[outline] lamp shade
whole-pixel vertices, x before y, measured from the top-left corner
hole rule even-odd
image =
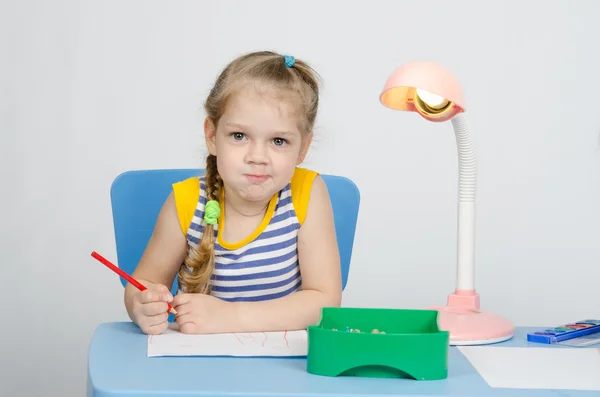
[[[464,112],[466,108],[463,92],[459,81],[449,70],[434,62],[424,61],[414,61],[397,68],[388,79],[380,96],[381,103],[391,109],[417,112],[430,121],[442,122],[450,119],[460,112]],[[432,94],[439,98],[431,98]]]

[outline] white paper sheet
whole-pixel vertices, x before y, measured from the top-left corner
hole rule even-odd
[[[307,330],[276,332],[254,333],[237,333],[198,335],[183,334],[175,326],[171,326],[162,335],[148,335],[147,357],[170,356],[262,356],[268,357],[277,356],[307,356]]]
[[[531,348],[480,346],[465,346],[459,348],[484,379],[491,387],[508,388],[539,389],[599,390],[600,390],[600,349],[594,348]]]

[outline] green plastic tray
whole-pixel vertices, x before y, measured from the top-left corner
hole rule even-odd
[[[434,310],[356,308],[331,307],[322,309],[322,318],[318,325],[308,327],[308,339],[307,372],[317,375],[330,376],[349,376],[399,378],[406,378],[420,380],[438,380],[447,378],[449,332],[438,329],[437,320],[438,312]],[[373,328],[386,333],[372,333]],[[361,332],[351,332],[346,329],[359,329]]]

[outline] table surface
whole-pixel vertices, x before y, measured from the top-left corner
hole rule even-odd
[[[303,396],[319,397],[332,396],[389,396],[508,397],[599,397],[600,391],[581,391],[491,388],[456,346],[449,349],[447,379],[435,381],[420,381],[405,379],[349,377],[328,377],[309,374],[306,370],[306,358],[218,357],[147,357],[147,337],[133,323],[127,322],[103,323],[96,329],[89,348],[88,367],[88,396],[100,397],[185,396],[253,397],[258,396],[280,397]],[[511,340],[494,345],[500,347],[539,347],[545,345],[528,343],[524,335],[534,329],[519,327]]]

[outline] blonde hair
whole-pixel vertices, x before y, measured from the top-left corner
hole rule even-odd
[[[218,77],[205,102],[204,107],[208,118],[216,128],[220,119],[224,113],[229,98],[246,83],[255,83],[266,88],[279,90],[284,92],[293,93],[298,100],[301,112],[299,129],[304,134],[310,133],[313,129],[317,114],[319,98],[319,82],[317,73],[307,64],[301,60],[293,59],[292,64],[288,63],[289,58],[271,51],[262,51],[242,55],[228,64]],[[187,292],[210,293],[210,281],[214,268],[214,254],[215,236],[214,225],[206,224],[203,230],[202,238],[196,250],[191,246],[184,260],[186,266],[182,266],[178,274],[179,285]],[[217,168],[217,158],[210,153],[206,160],[205,182],[207,201],[214,200],[218,202],[221,198],[222,181]]]

